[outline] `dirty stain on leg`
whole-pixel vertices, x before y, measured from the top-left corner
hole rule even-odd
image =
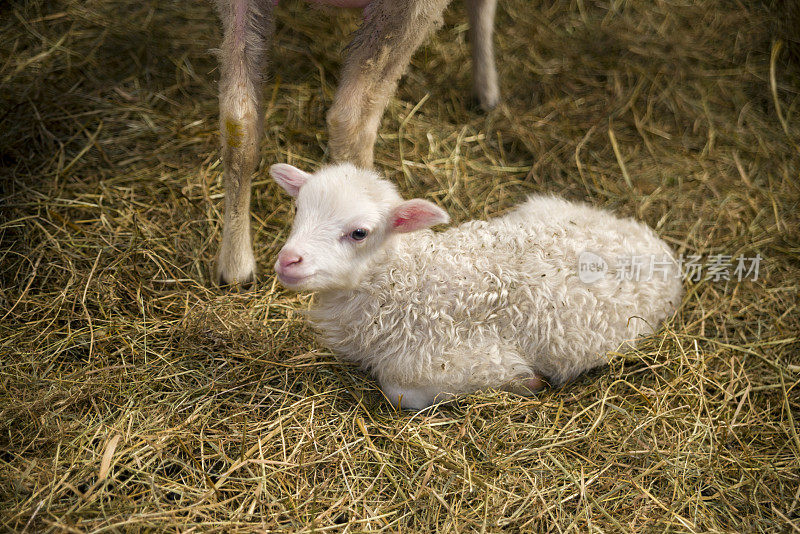
[[[230,119],[225,121],[225,133],[227,146],[231,148],[241,148],[242,130],[242,125]]]

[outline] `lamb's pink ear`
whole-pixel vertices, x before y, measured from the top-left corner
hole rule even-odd
[[[449,215],[443,210],[429,201],[418,199],[412,199],[402,203],[391,212],[389,220],[391,230],[400,233],[405,233],[420,230],[438,224],[444,224],[449,222]]]
[[[273,164],[269,170],[270,174],[278,185],[280,185],[287,193],[293,197],[297,196],[301,187],[303,186],[311,175],[289,164]]]

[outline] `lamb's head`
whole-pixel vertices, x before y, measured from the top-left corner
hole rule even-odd
[[[356,287],[374,258],[392,244],[398,234],[418,230],[449,221],[447,213],[432,203],[421,199],[403,201],[394,186],[371,171],[359,169],[349,164],[330,166],[311,174],[286,164],[275,164],[270,169],[270,174],[283,189],[296,199],[296,212],[290,236],[278,256],[275,269],[281,282],[291,289],[316,290],[344,289]]]

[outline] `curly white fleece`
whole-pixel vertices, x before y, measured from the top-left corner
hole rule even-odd
[[[543,377],[556,386],[606,362],[606,354],[656,328],[673,313],[681,301],[682,287],[676,263],[667,268],[666,277],[657,272],[648,280],[619,279],[615,276],[617,259],[637,256],[674,257],[670,248],[646,225],[585,205],[547,196],[535,196],[507,215],[486,221],[471,221],[437,234],[429,230],[402,235],[372,260],[356,289],[322,291],[309,318],[327,346],[339,354],[362,365],[377,377],[385,394],[395,404],[418,409],[449,396],[489,387],[499,388],[516,380]],[[611,270],[600,280],[586,284],[578,278],[578,255],[588,250],[604,258]]]

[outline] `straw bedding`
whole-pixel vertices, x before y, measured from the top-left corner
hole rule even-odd
[[[466,17],[459,2],[447,9],[445,26],[417,55],[385,115],[376,147],[376,165],[408,196],[424,196],[446,207],[456,222],[504,213],[530,193],[555,193],[642,219],[683,255],[763,257],[757,280],[689,280],[680,314],[634,351],[613,356],[609,367],[528,399],[489,390],[421,414],[397,413],[383,400],[373,380],[320,347],[301,317],[312,297],[282,291],[269,267],[289,229],[290,205],[264,172],[275,161],[311,168],[326,160],[325,111],[331,103],[344,46],[359,20],[357,13],[318,11],[302,3],[281,3],[271,71],[265,84],[266,128],[253,192],[254,240],[261,273],[255,291],[225,292],[211,285],[222,207],[216,100],[218,24],[209,3],[183,1],[21,0],[5,4],[0,31],[0,527],[8,531],[290,531],[800,532],[800,297],[800,165],[800,73],[793,3],[643,0],[501,0],[496,39],[504,103],[493,113],[480,114],[470,100]]]

